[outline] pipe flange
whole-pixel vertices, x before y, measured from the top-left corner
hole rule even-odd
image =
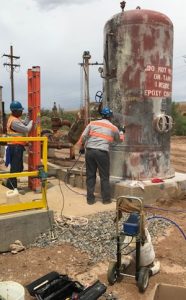
[[[153,123],[155,130],[159,132],[160,133],[166,133],[170,131],[172,129],[173,125],[173,120],[171,116],[163,114],[160,115],[155,118]]]

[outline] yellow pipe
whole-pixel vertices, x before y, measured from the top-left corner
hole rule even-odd
[[[47,172],[47,156],[48,144],[48,140],[46,136],[43,144],[43,151],[42,156],[43,160],[42,160],[44,167],[44,171]]]
[[[29,177],[29,176],[33,177],[37,177],[38,175],[38,171],[25,171],[25,172],[9,173],[8,172],[4,173],[0,173],[0,179],[7,178],[22,177]]]
[[[47,141],[47,137],[0,137],[0,142],[8,142],[6,143],[10,142],[23,141],[27,142],[34,141],[43,141],[45,144]]]
[[[28,210],[33,209],[39,209],[46,208],[46,202],[45,204],[44,200],[35,200],[31,202],[20,203],[8,204],[4,204],[0,205],[0,214],[10,213],[12,212]]]

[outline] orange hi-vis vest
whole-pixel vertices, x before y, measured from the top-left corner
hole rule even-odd
[[[86,141],[86,148],[91,148],[109,151],[109,144],[115,141],[115,140],[119,141],[119,132],[118,128],[109,121],[103,119],[101,120],[93,121],[88,124],[81,136],[79,140],[78,144],[82,145],[82,140]]]
[[[111,134],[118,131],[118,130],[114,125],[110,123],[111,124],[106,124],[105,122],[97,121],[93,121],[89,124],[91,124],[91,129],[89,133],[89,136],[99,137],[111,143],[113,142],[114,138],[115,137]],[[99,126],[99,131],[98,129]]]
[[[17,121],[19,120],[20,122],[20,118],[10,115],[9,119],[8,117],[7,126],[7,136],[10,137],[23,137],[26,135],[23,133],[17,132],[12,129],[11,126],[11,125],[13,121]],[[26,145],[26,143],[21,141],[17,141],[15,142],[10,142],[7,144],[15,144],[24,145],[22,146]]]

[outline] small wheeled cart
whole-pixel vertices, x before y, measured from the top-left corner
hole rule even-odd
[[[149,278],[151,274],[151,269],[148,267],[140,267],[140,253],[141,247],[144,243],[146,238],[145,234],[144,217],[142,198],[131,196],[121,196],[117,198],[116,207],[116,220],[115,218],[116,226],[116,235],[117,247],[116,260],[109,263],[107,275],[108,283],[113,284],[117,281],[121,280],[122,276],[134,277],[137,283],[138,288],[140,292],[144,292],[147,287],[149,282]],[[125,273],[126,269],[126,265],[122,263],[122,255],[128,255],[123,253],[123,249],[126,248],[125,239],[129,240],[127,245],[128,247],[134,238],[135,240],[135,244],[134,251],[136,251],[135,260],[135,275],[130,275]],[[127,220],[122,222],[123,217],[121,213],[125,213],[125,218],[127,214]],[[129,236],[131,238],[125,238]]]

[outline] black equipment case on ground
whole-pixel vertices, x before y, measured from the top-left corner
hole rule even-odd
[[[93,300],[97,300],[100,296],[104,294],[106,290],[106,286],[98,280],[92,285],[86,288],[80,283],[76,281],[71,280],[67,275],[62,275],[56,272],[51,272],[40,278],[28,285],[26,287],[31,296],[35,297],[38,300]]]

